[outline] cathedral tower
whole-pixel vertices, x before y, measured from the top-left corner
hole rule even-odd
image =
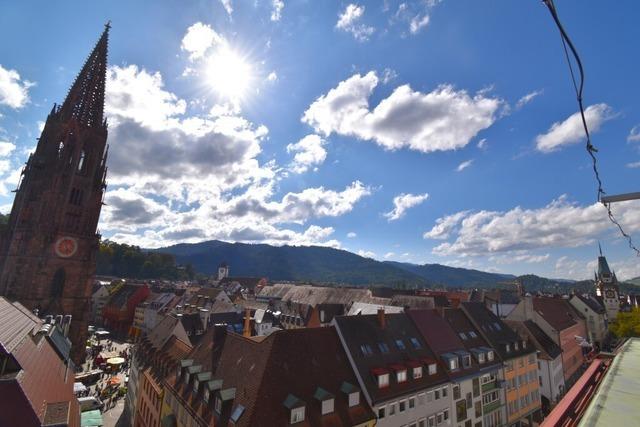
[[[107,123],[103,116],[105,93],[109,23],[104,31],[73,84],[63,104],[54,107],[49,114],[35,151],[29,158],[22,173],[7,226],[1,235],[0,282],[0,294],[18,301],[30,309],[37,309],[40,317],[49,314],[67,314],[73,316],[69,336],[73,344],[72,357],[76,364],[84,359],[91,291],[100,236],[96,231],[106,185]]]
[[[606,258],[602,253],[601,247],[599,246],[598,268],[595,276],[596,294],[601,298],[606,311],[609,322],[615,320],[620,308],[619,288],[616,274],[612,273],[608,265]]]

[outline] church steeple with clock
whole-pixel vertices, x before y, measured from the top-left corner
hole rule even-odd
[[[72,342],[72,359],[77,363],[84,359],[91,291],[100,236],[96,231],[106,186],[107,124],[103,113],[104,107],[109,23],[105,29],[72,86],[63,104],[54,106],[48,116],[34,153],[30,155],[22,173],[7,226],[2,232],[0,243],[0,295],[18,301],[31,310],[38,310],[38,316],[63,314],[73,316],[68,336]]]
[[[609,322],[613,321],[617,317],[620,307],[619,288],[617,278],[614,272],[611,271],[605,256],[603,256],[601,247],[599,246],[598,268],[595,276],[596,294],[600,297],[606,311]]]

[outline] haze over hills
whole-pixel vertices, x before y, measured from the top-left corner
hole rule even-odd
[[[357,255],[348,251],[326,247],[308,246],[273,246],[265,244],[255,244],[233,243],[214,240],[191,244],[180,244],[154,250],[174,255],[178,264],[191,264],[197,272],[209,275],[214,274],[221,262],[229,263],[231,276],[263,276],[272,281],[303,281],[357,285],[377,285],[419,287],[492,287],[498,284],[520,279],[527,290],[554,289],[560,284],[566,286],[574,285],[572,281],[549,279],[528,275],[518,277],[508,274],[500,274],[434,264],[419,265],[399,262],[383,262]],[[590,287],[586,280],[580,287]]]

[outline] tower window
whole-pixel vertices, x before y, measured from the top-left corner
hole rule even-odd
[[[86,159],[86,155],[84,150],[81,150],[78,164],[77,171],[80,172],[84,172],[85,170]]]
[[[62,141],[60,141],[58,148],[58,158],[61,159],[63,154],[64,148],[64,142]]]
[[[82,204],[83,195],[83,191],[81,189],[73,188],[72,188],[69,199],[69,203],[79,206]]]
[[[65,281],[65,271],[62,267],[55,272],[52,282],[51,289],[51,297],[56,298],[61,297],[63,293]]]

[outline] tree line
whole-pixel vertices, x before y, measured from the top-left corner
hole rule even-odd
[[[195,272],[191,264],[183,266],[177,265],[173,255],[152,251],[146,251],[137,246],[117,243],[109,240],[101,241],[97,257],[97,274],[102,275],[141,279],[191,280],[195,278]]]

